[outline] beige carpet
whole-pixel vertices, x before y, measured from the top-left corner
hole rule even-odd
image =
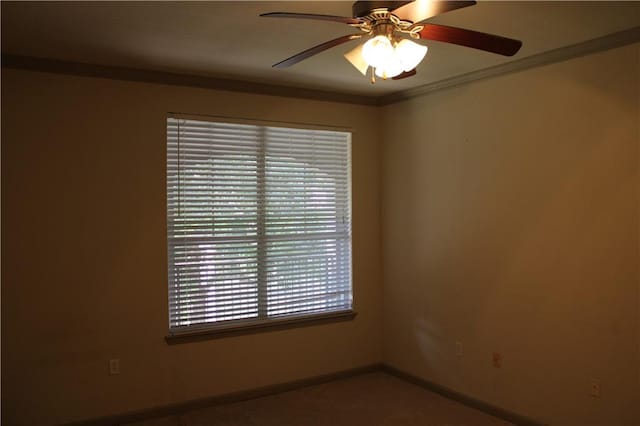
[[[451,400],[395,377],[384,373],[371,373],[358,376],[246,401],[190,411],[178,415],[128,424],[128,426],[296,426],[353,426],[357,425],[388,426],[446,425],[451,426],[509,425],[509,423]]]

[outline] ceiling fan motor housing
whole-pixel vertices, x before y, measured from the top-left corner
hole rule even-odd
[[[410,1],[367,1],[361,0],[353,3],[352,8],[352,14],[354,18],[364,17],[370,14],[377,9],[382,9],[393,10],[403,5],[412,2]]]

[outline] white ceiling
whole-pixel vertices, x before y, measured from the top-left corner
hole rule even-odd
[[[437,42],[421,41],[430,48],[415,77],[399,81],[380,81],[373,85],[341,56],[359,43],[353,41],[324,52],[287,69],[272,69],[271,65],[319,43],[357,31],[347,25],[330,22],[258,17],[260,13],[275,11],[314,13],[351,16],[351,2],[264,1],[252,2],[11,2],[2,1],[2,53],[55,59],[85,63],[164,71],[326,90],[351,94],[377,96],[417,87],[452,77],[640,26],[640,2],[497,2],[479,1],[477,5],[440,15],[430,21],[523,40],[523,49],[511,59],[467,48]]]

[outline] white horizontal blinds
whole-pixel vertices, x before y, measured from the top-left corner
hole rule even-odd
[[[257,224],[258,220],[257,165],[260,129],[256,126],[205,122],[169,118],[168,123],[168,171],[167,176],[168,218],[169,292],[169,316],[171,328],[256,317],[258,312]]]
[[[277,128],[268,128],[266,132],[265,189],[266,198],[265,217],[265,265],[267,284],[267,311],[270,316],[308,313],[351,309],[351,265],[349,180],[350,160],[350,134],[342,132]]]
[[[196,326],[219,325],[232,320],[267,320],[277,316],[300,315],[351,308],[350,165],[350,133],[295,129],[168,118],[168,170],[167,177],[170,328],[175,331]]]

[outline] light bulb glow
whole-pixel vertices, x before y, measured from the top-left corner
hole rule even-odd
[[[391,60],[394,55],[394,49],[388,37],[383,35],[379,35],[365,42],[362,51],[362,56],[369,65],[375,68],[381,67]]]
[[[401,66],[404,71],[409,71],[413,69],[422,61],[426,54],[428,49],[427,47],[414,42],[408,39],[402,39],[395,47],[395,55]]]
[[[379,35],[372,38],[360,46],[344,55],[361,73],[365,74],[369,66],[373,68],[376,76],[385,79],[392,78],[406,72],[413,70],[424,58],[428,50],[427,47],[414,42],[408,39],[401,39],[396,42],[390,36],[384,35]]]
[[[375,69],[375,74],[379,77],[385,79],[394,77],[402,73],[403,69],[395,53],[395,51],[391,58],[384,64]]]

